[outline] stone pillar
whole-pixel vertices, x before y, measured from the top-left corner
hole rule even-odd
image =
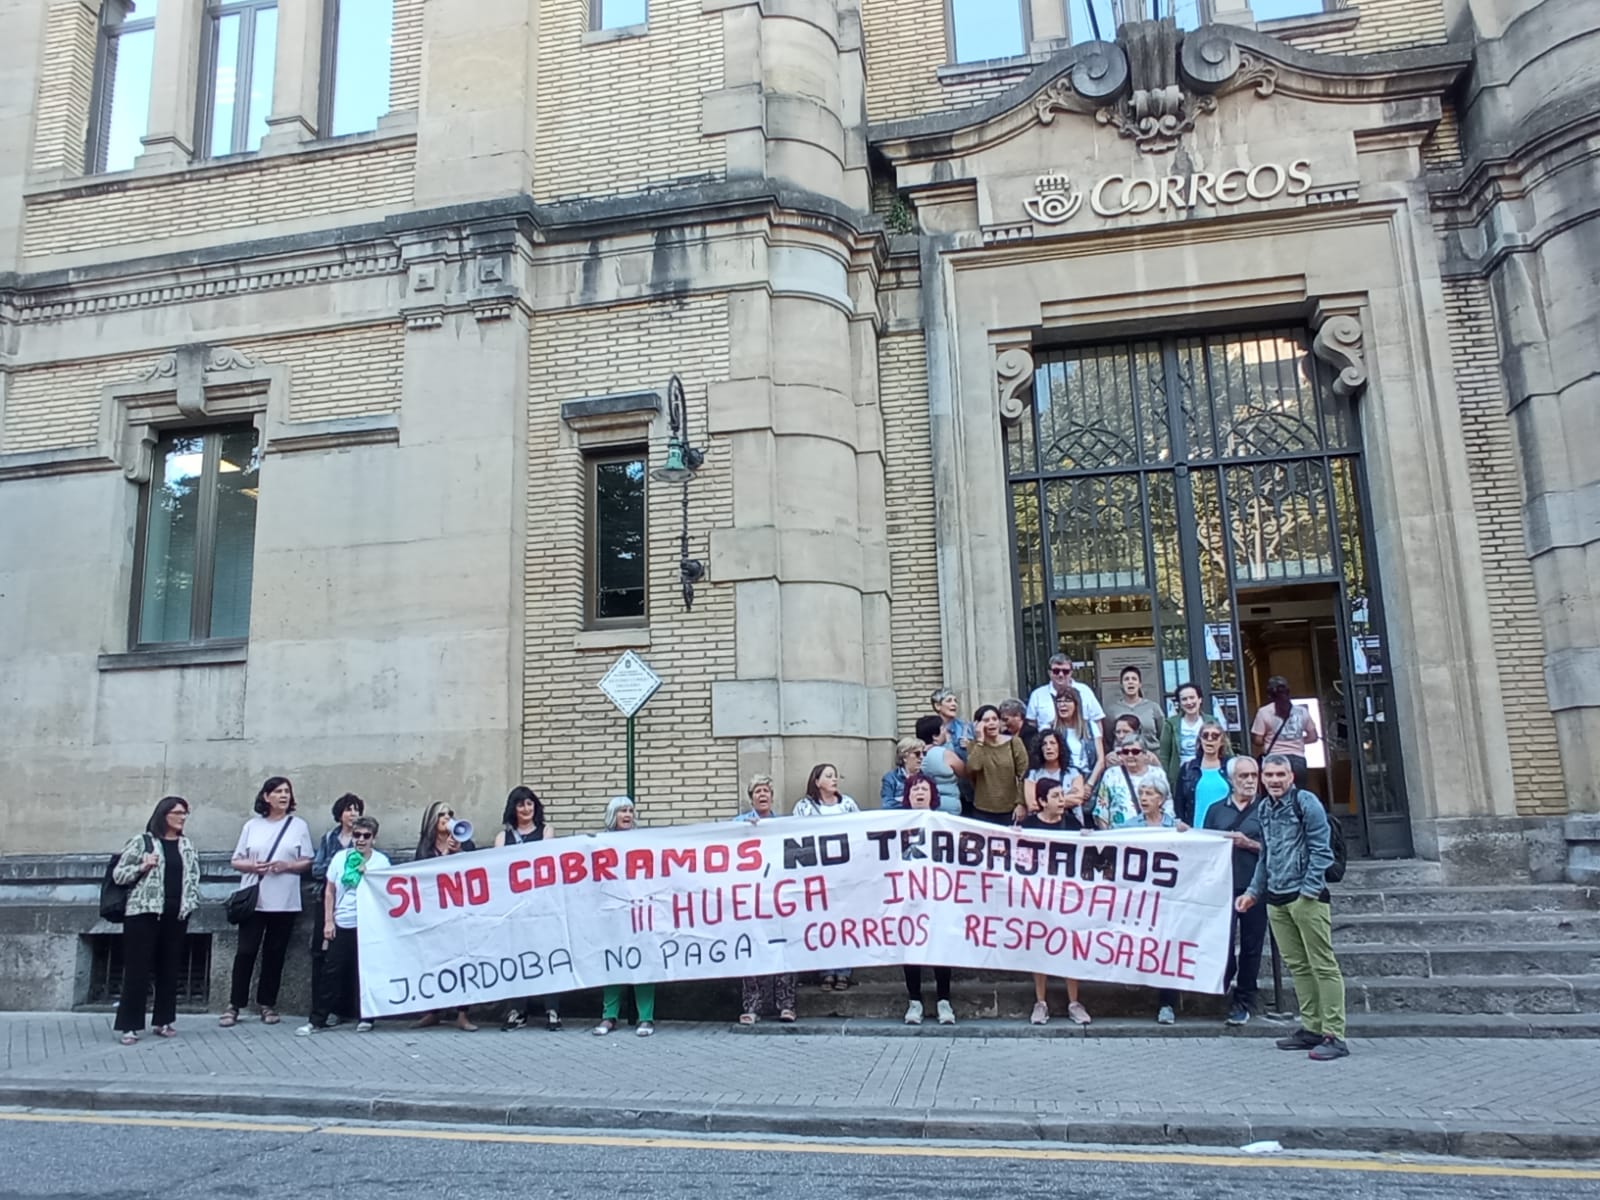
[[[712,735],[739,738],[741,778],[761,770],[775,775],[786,800],[800,794],[812,764],[833,761],[845,777],[844,789],[865,807],[875,807],[878,778],[887,767],[895,717],[888,656],[888,582],[880,419],[877,409],[872,324],[858,321],[845,291],[843,266],[821,246],[774,246],[770,286],[740,292],[731,300],[730,379],[710,389],[711,432],[729,438],[733,449],[733,525],[713,533],[711,559],[715,579],[736,587],[735,678],[714,684]],[[821,291],[829,275],[835,280],[831,295],[807,294],[807,284]]]
[[[1483,41],[1460,108],[1466,180],[1473,180],[1485,161],[1514,164],[1521,178],[1497,182],[1483,220],[1457,234],[1457,253],[1482,265],[1494,298],[1511,420],[1524,484],[1524,528],[1545,644],[1545,679],[1562,759],[1559,783],[1566,789],[1568,877],[1589,882],[1600,876],[1600,345],[1594,337],[1594,314],[1600,307],[1600,96],[1594,86],[1594,63],[1600,59],[1600,29],[1582,0],[1473,0],[1467,5]]]
[[[870,191],[865,162],[865,93],[858,0],[812,0],[783,6],[780,14],[753,0],[704,0],[705,11],[724,11],[724,87],[705,93],[703,132],[727,139],[729,177],[765,178],[867,209]]]
[[[135,161],[135,171],[168,169],[185,165],[194,157],[203,9],[201,3],[168,3],[159,7],[155,29],[155,46],[147,132],[142,141],[145,150]]]
[[[0,39],[0,272],[15,269],[20,261],[23,212],[23,191],[31,155],[46,27],[47,8],[44,4],[0,0],[0,16],[5,22],[5,36]],[[0,317],[0,365],[7,361],[4,322]]]
[[[423,7],[423,89],[420,100],[415,203],[419,209],[469,200],[521,195],[531,189],[537,14],[541,6],[524,0],[432,0]]]
[[[280,0],[272,109],[267,119],[268,131],[260,145],[264,154],[289,150],[320,136],[319,119],[323,48],[324,0]]]

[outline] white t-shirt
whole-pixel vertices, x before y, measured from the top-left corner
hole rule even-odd
[[[1056,719],[1055,706],[1055,692],[1052,682],[1041,685],[1030,694],[1026,715],[1039,729],[1054,728]],[[1072,685],[1078,696],[1080,710],[1084,720],[1092,726],[1094,722],[1103,720],[1105,715],[1102,705],[1090,687],[1074,679]]]
[[[272,861],[285,862],[314,858],[314,848],[309,829],[304,820],[292,814],[276,823],[260,816],[253,817],[245,823],[233,854],[234,858],[244,858],[264,862],[282,831],[282,837],[272,855]],[[260,880],[256,907],[259,912],[301,912],[301,885],[304,877],[290,872],[252,877]]]
[[[349,855],[355,852],[353,848],[347,848],[336,853],[330,862],[327,883],[335,889],[334,921],[338,928],[353,929],[357,927],[357,887],[345,887],[341,881],[346,861]],[[390,866],[390,860],[380,851],[373,849],[366,865],[366,870],[382,869]]]

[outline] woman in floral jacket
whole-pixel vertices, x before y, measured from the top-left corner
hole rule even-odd
[[[169,795],[158,802],[144,832],[130,839],[113,870],[114,882],[129,887],[123,937],[124,974],[122,992],[114,1024],[124,1046],[135,1044],[144,1028],[146,999],[154,976],[152,1023],[158,1036],[174,1038],[178,973],[181,967],[188,918],[199,905],[200,865],[198,855],[183,832],[190,810],[186,799]]]

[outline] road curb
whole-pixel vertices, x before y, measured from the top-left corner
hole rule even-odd
[[[0,1082],[0,1106],[38,1110],[137,1113],[199,1113],[222,1116],[499,1126],[510,1128],[847,1138],[902,1142],[933,1140],[976,1140],[1015,1143],[1229,1148],[1273,1139],[1289,1150],[1390,1153],[1501,1159],[1600,1159],[1600,1125],[1570,1126],[1534,1123],[1410,1122],[1357,1119],[1338,1122],[1193,1114],[1168,1114],[1076,1121],[1006,1112],[935,1110],[886,1113],[880,1110],[688,1105],[672,1107],[610,1104],[593,1100],[485,1094],[470,1098],[383,1093],[340,1098],[296,1088],[266,1086],[247,1093],[191,1088],[129,1088],[126,1080],[81,1079],[70,1082],[13,1079]]]

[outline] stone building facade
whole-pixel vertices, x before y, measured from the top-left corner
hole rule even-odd
[[[1045,654],[1067,647],[1102,689],[1123,662],[1146,662],[1151,693],[1199,677],[1244,727],[1269,667],[1294,674],[1332,732],[1320,779],[1361,853],[1441,859],[1449,878],[1593,879],[1600,870],[1599,407],[1599,32],[1584,0],[1216,0],[1160,6],[1131,0],[503,0],[0,0],[0,795],[14,939],[0,970],[0,1004],[81,1002],[88,879],[166,792],[195,801],[191,832],[209,852],[227,852],[261,778],[289,774],[316,829],[339,792],[360,792],[401,848],[432,797],[492,826],[509,785],[531,782],[562,829],[590,827],[626,777],[624,727],[596,683],[630,649],[665,680],[637,721],[636,786],[647,823],[728,817],[758,771],[798,796],[813,762],[833,761],[864,803],[935,687],[953,686],[968,709],[1036,684]],[[704,453],[687,482],[650,476],[684,446]]]

